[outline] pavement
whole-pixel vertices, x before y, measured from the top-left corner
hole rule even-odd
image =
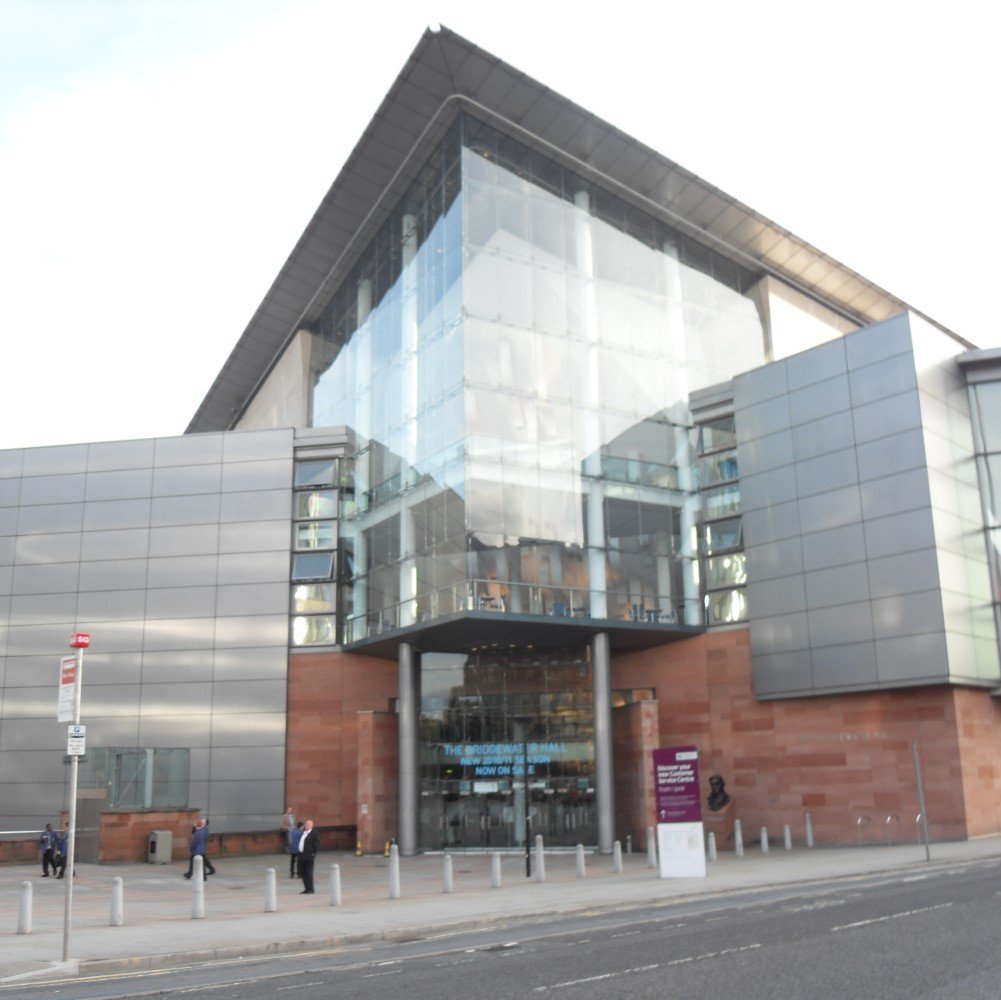
[[[288,858],[284,855],[213,858],[218,872],[205,883],[204,918],[193,919],[193,884],[182,877],[187,863],[77,865],[68,962],[62,963],[66,881],[42,877],[37,865],[0,867],[0,983],[166,968],[234,958],[306,951],[376,940],[406,940],[486,926],[511,919],[612,910],[823,880],[930,868],[922,846],[911,845],[773,849],[767,854],[749,848],[743,857],[725,853],[709,863],[707,878],[660,879],[643,854],[625,855],[622,873],[612,873],[612,857],[587,854],[585,878],[577,877],[574,853],[546,853],[546,882],[526,878],[524,854],[502,854],[502,886],[492,889],[490,854],[453,854],[454,892],[443,893],[443,857],[433,854],[400,859],[400,898],[389,899],[389,862],[385,857],[328,852],[317,857],[315,895],[300,895],[301,883],[288,877]],[[1001,859],[1001,836],[931,845],[931,866]],[[32,882],[32,932],[17,934],[23,882]],[[110,926],[112,883],[117,876],[124,880],[124,925]],[[276,870],[277,912],[264,912],[267,868]],[[332,906],[330,872],[333,864],[339,865],[343,904]]]

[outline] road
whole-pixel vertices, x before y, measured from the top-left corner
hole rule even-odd
[[[899,873],[753,891],[722,897],[499,925],[488,930],[431,935],[407,943],[373,944],[345,949],[130,975],[0,987],[0,1000],[16,995],[18,1000],[126,998],[212,998],[315,1000],[331,997],[382,1000],[467,997],[500,1000],[511,998],[739,998],[743,1000],[905,998],[976,1000],[1001,996],[1001,954],[996,943],[1001,899],[1001,861],[980,861],[928,869],[924,874]]]

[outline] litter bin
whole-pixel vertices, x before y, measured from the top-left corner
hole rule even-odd
[[[173,835],[172,831],[154,830],[148,834],[148,864],[169,864],[172,860],[172,853]]]

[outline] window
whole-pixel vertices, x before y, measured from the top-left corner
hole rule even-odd
[[[334,552],[317,552],[297,554],[293,557],[292,576],[293,581],[314,580],[324,580],[332,578]]]
[[[333,490],[312,490],[295,493],[295,518],[300,519],[329,518],[337,517],[337,493]]]

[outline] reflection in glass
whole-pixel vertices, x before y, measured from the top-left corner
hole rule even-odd
[[[315,583],[313,584],[296,584],[291,587],[291,611],[295,614],[322,612],[330,612],[334,610],[334,583]]]
[[[707,594],[705,598],[708,625],[715,625],[733,623],[744,621],[747,617],[747,605],[745,592],[741,590],[732,590]]]
[[[336,629],[334,616],[329,615],[294,616],[291,625],[291,641],[293,646],[326,645],[333,645],[336,640]]]
[[[335,481],[335,460],[330,460],[297,462],[295,466],[294,485],[298,487],[317,485],[333,485]]]
[[[332,575],[334,552],[317,552],[315,553],[301,553],[293,556],[292,577],[293,581],[307,580],[330,579]]]
[[[318,521],[314,522],[300,523],[295,525],[295,549],[309,549],[332,548],[336,540],[336,531],[335,522],[329,521]]]
[[[303,491],[295,493],[295,518],[300,519],[325,518],[334,518],[337,513],[337,493],[332,490],[315,490],[311,491]]]

